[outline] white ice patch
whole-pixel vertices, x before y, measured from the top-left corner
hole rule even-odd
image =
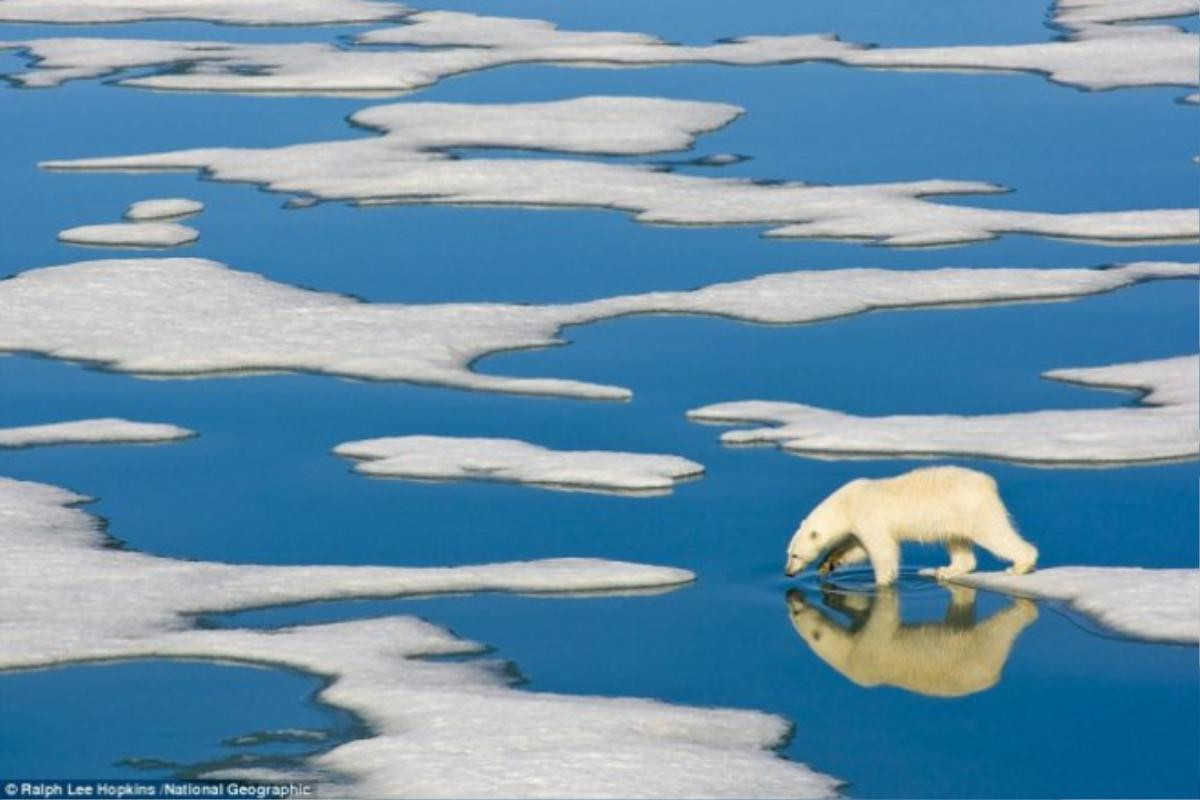
[[[159,20],[192,20],[234,25],[312,25],[378,22],[403,16],[408,10],[397,3],[372,0],[0,0],[0,22],[67,24],[123,23]]]
[[[102,418],[17,427],[0,428],[0,447],[23,447],[56,444],[129,443],[144,443],[172,441],[191,437],[196,434],[192,431],[172,424],[138,422],[117,418]]]
[[[395,94],[423,88],[452,75],[514,64],[547,63],[585,67],[647,66],[686,63],[708,63],[750,66],[832,59],[860,48],[827,35],[766,36],[737,39],[706,46],[680,46],[641,33],[562,31],[546,21],[436,11],[411,14],[403,27],[368,32],[355,41],[368,45],[404,45],[415,49],[369,49],[317,43],[269,44],[238,44],[198,41],[130,40],[130,48],[104,47],[105,40],[89,38],[42,39],[0,44],[27,51],[34,60],[32,71],[12,78],[30,87],[56,86],[68,80],[91,78],[134,67],[161,67],[185,62],[194,69],[153,74],[119,81],[123,85],[165,90],[265,93],[343,94]]]
[[[953,578],[955,583],[1022,596],[1064,601],[1071,607],[1090,616],[1106,627],[1129,637],[1166,642],[1195,643],[1200,640],[1200,569],[1154,569],[1070,566],[1044,569],[1025,575],[1012,575],[1000,573],[975,573]]]
[[[677,482],[703,474],[703,465],[677,456],[607,451],[557,451],[522,441],[510,439],[431,436],[402,436],[343,443],[333,450],[337,455],[359,460],[354,470],[367,475],[430,480],[475,480],[513,482],[555,488],[619,493],[662,494],[669,493]]]
[[[841,41],[829,34],[811,34],[730,38],[714,44],[695,46],[672,44],[650,34],[629,32],[561,30],[550,21],[443,11],[421,11],[406,17],[400,26],[369,31],[356,37],[355,42],[373,45],[402,45],[414,47],[482,49],[496,59],[490,66],[512,63],[580,63],[584,65],[643,66],[679,63],[712,63],[745,66],[834,59],[862,46]]]
[[[127,219],[137,221],[176,219],[196,215],[203,211],[204,206],[202,202],[186,198],[158,198],[138,201],[130,205],[123,216]]]
[[[561,327],[625,315],[658,313],[705,314],[755,322],[802,323],[875,309],[1062,299],[1112,290],[1146,280],[1196,276],[1196,264],[1142,263],[1103,269],[961,269],[909,270],[852,269],[775,274],[688,291],[639,294],[580,303],[542,306],[492,303],[398,304],[367,303],[345,296],[295,288],[203,259],[165,258],[91,261],[28,271],[0,283],[0,351],[33,352],[61,359],[97,362],[123,372],[161,376],[263,371],[305,371],[368,379],[404,381],[480,390],[602,399],[627,399],[631,393],[623,388],[562,379],[508,377],[471,372],[472,362],[490,353],[554,345]]]
[[[382,136],[257,149],[210,148],[141,155],[43,162],[45,168],[67,170],[203,170],[215,180],[254,183],[272,190],[315,198],[373,203],[469,204],[609,208],[632,212],[640,222],[688,225],[775,225],[768,235],[781,237],[867,240],[895,246],[949,245],[989,239],[1007,232],[1104,242],[1196,240],[1200,235],[1200,219],[1193,208],[1081,213],[1055,213],[937,204],[927,196],[998,192],[1002,188],[990,183],[943,180],[840,186],[759,183],[743,179],[706,177],[665,172],[645,166],[576,159],[446,157],[446,149],[472,147],[631,154],[659,152],[687,147],[696,135],[725,125],[740,112],[735,106],[648,98],[588,97],[547,103],[480,105],[409,103],[368,108],[353,115],[352,122],[382,131]]]
[[[124,222],[120,223],[86,225],[70,228],[59,232],[57,238],[62,242],[84,246],[159,249],[173,248],[194,242],[199,238],[199,232],[191,227],[172,222]]]
[[[1200,36],[1173,26],[1122,24],[1143,20],[1193,15],[1200,11],[1200,0],[1059,0],[1053,7],[1051,22],[1067,32],[1064,40],[1026,44],[872,49],[851,54],[843,60],[852,65],[889,68],[943,70],[992,70],[1043,73],[1055,82],[1092,90],[1161,85],[1195,86],[1200,80]]]
[[[1200,0],[1055,0],[1052,17],[1055,23],[1066,28],[1079,28],[1091,24],[1105,24],[1191,16],[1200,13]]]
[[[360,44],[404,46],[403,50],[368,49],[315,43],[283,44],[225,44],[218,42],[132,42],[115,49],[95,39],[36,40],[8,43],[39,59],[32,72],[14,78],[28,86],[53,86],[70,79],[89,78],[135,67],[172,67],[159,73],[122,80],[123,85],[169,90],[339,94],[394,94],[426,87],[448,76],[507,65],[537,63],[584,67],[632,67],[692,63],[750,66],[825,61],[851,66],[898,69],[1027,71],[1042,73],[1059,82],[1090,89],[1159,85],[1196,85],[1200,59],[1197,35],[1170,26],[1118,24],[1134,20],[1185,15],[1197,11],[1197,1],[1118,0],[1111,2],[1059,3],[1052,20],[1068,33],[1064,40],[1023,44],[868,49],[827,34],[745,36],[703,46],[674,45],[646,33],[603,31],[563,31],[547,21],[440,11],[416,12],[404,18],[404,25],[367,32],[354,40]],[[0,21],[6,4],[17,8],[14,0],[0,1]],[[180,62],[190,69],[174,69]]]
[[[1200,452],[1200,357],[1190,356],[1102,367],[1054,370],[1044,377],[1095,387],[1149,392],[1138,406],[1101,409],[1053,410],[972,416],[948,415],[908,415],[861,417],[796,403],[759,401],[718,403],[687,412],[693,421],[722,424],[769,423],[770,427],[725,432],[721,441],[733,445],[774,443],[791,453],[835,457],[904,457],[961,456],[994,458],[1044,466],[1129,464],[1195,458]]]
[[[421,661],[422,656],[478,653],[483,648],[411,616],[274,630],[200,629],[195,614],[295,602],[453,592],[587,592],[675,586],[693,579],[685,570],[589,559],[566,559],[448,568],[260,566],[174,560],[108,547],[95,519],[72,506],[85,498],[55,487],[0,478],[0,668],[34,668],[63,663],[136,658],[192,658],[287,666],[329,679],[319,698],[361,716],[370,735],[309,759],[300,769],[276,773],[281,777],[319,779],[327,796],[392,797],[829,797],[838,783],[773,753],[788,732],[785,720],[761,712],[687,707],[640,699],[574,696],[518,691],[494,661]]]

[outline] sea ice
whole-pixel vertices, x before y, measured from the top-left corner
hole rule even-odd
[[[24,447],[53,444],[162,442],[188,438],[195,435],[194,431],[170,424],[137,422],[118,418],[104,418],[5,428],[0,428],[0,447]]]
[[[83,24],[136,22],[156,20],[198,20],[233,25],[314,25],[376,22],[404,16],[409,10],[397,3],[372,0],[0,0],[0,22]]]
[[[126,156],[49,161],[40,166],[61,170],[202,170],[214,180],[260,184],[267,189],[315,198],[372,203],[474,204],[608,208],[631,212],[641,222],[686,225],[775,225],[767,234],[779,237],[865,240],[896,246],[950,245],[989,239],[1007,232],[1111,243],[1200,239],[1200,220],[1192,208],[1072,213],[1038,212],[934,203],[929,196],[997,192],[1002,187],[978,181],[927,180],[903,183],[826,186],[793,183],[767,184],[741,179],[678,174],[640,165],[577,159],[447,157],[450,148],[516,148],[571,152],[637,154],[673,150],[688,146],[695,136],[729,123],[741,110],[724,104],[627,97],[586,97],[554,102],[491,105],[407,103],[367,108],[352,115],[351,122],[380,131],[384,135],[270,148],[211,148]]]
[[[719,403],[687,412],[693,421],[722,424],[769,423],[771,427],[729,431],[720,437],[727,444],[776,444],[789,453],[833,457],[864,457],[965,456],[1010,460],[1038,466],[1092,465],[1102,466],[1196,458],[1200,453],[1200,356],[1181,357],[1092,368],[1062,369],[1046,373],[1044,377],[1095,387],[1148,392],[1137,406],[1098,409],[1050,410],[973,416],[951,415],[903,415],[866,418],[791,402],[747,401]]]
[[[954,577],[955,583],[1017,595],[1064,601],[1071,607],[1094,618],[1103,625],[1119,633],[1134,638],[1166,642],[1195,643],[1200,640],[1200,569],[1147,569],[1132,567],[1063,566],[1039,570],[1029,574],[975,573]]]
[[[333,450],[338,455],[359,460],[354,470],[368,475],[431,480],[478,480],[513,482],[556,488],[622,493],[669,493],[678,481],[703,474],[703,465],[677,456],[607,451],[559,451],[514,439],[414,436],[373,439],[344,443]]]
[[[1062,39],[1043,43],[997,45],[870,49],[847,55],[843,60],[852,65],[907,69],[1020,71],[1042,73],[1057,82],[1091,90],[1161,85],[1195,86],[1200,80],[1200,36],[1177,27],[1166,25],[1120,24],[1143,20],[1195,15],[1200,9],[1200,0],[1059,0],[1052,7],[1051,22],[1066,33]]]
[[[28,86],[54,86],[66,80],[95,77],[134,67],[158,68],[154,73],[122,79],[120,84],[162,90],[336,94],[359,93],[395,94],[428,86],[448,76],[507,65],[539,63],[580,67],[631,67],[693,63],[751,66],[821,61],[856,67],[899,69],[1019,71],[1041,73],[1058,82],[1091,89],[1160,85],[1196,86],[1200,59],[1197,35],[1170,25],[1121,24],[1148,18],[1166,18],[1197,13],[1197,0],[1110,0],[1106,2],[1064,2],[1053,6],[1052,21],[1067,34],[1061,40],[1016,44],[901,48],[864,46],[843,41],[831,34],[741,36],[702,46],[672,44],[647,33],[561,30],[548,21],[445,11],[421,11],[405,15],[401,25],[361,33],[349,47],[321,43],[265,44],[225,44],[221,42],[121,40],[130,44],[105,48],[100,39],[45,39],[7,43],[31,55],[33,71],[12,78]],[[28,12],[29,0],[0,1],[0,22]],[[179,16],[180,3],[142,10],[142,19]],[[258,13],[286,18],[293,10],[270,4]],[[117,14],[111,3],[96,14]],[[68,12],[83,4],[78,1],[63,5]],[[127,10],[127,18],[136,18],[137,8]],[[392,44],[406,49],[379,49]],[[339,15],[336,6],[324,13]]]
[[[688,63],[710,63],[749,66],[832,59],[860,48],[829,35],[750,36],[704,46],[672,45],[648,34],[598,31],[564,31],[545,21],[427,10],[406,16],[404,26],[371,31],[356,38],[355,43],[373,47],[346,47],[314,42],[285,44],[237,44],[207,41],[130,40],[130,48],[105,48],[101,38],[62,38],[0,43],[0,47],[20,48],[33,58],[32,71],[11,78],[30,87],[56,86],[68,80],[95,77],[135,67],[159,68],[184,62],[198,69],[162,71],[121,80],[122,85],[163,90],[338,94],[396,94],[426,87],[452,75],[514,64],[547,63],[585,67],[645,66]],[[406,49],[382,48],[378,45],[403,45]]]
[[[199,258],[149,258],[89,261],[28,271],[0,283],[0,351],[31,352],[62,359],[95,362],[128,373],[165,376],[265,371],[307,371],[367,379],[405,381],[480,390],[604,399],[628,399],[627,389],[566,379],[509,377],[472,372],[471,364],[489,353],[554,345],[562,327],[625,315],[657,313],[702,314],[780,324],[809,322],[874,309],[1061,299],[1112,290],[1145,280],[1196,276],[1196,264],[1140,263],[1102,269],[965,269],[903,270],[851,269],[775,274],[688,291],[656,292],[561,305],[528,305],[493,303],[393,304],[362,302],[350,297],[295,288]]]
[[[369,734],[273,774],[284,779],[319,779],[329,796],[388,797],[832,797],[838,782],[774,753],[789,731],[785,720],[761,712],[677,706],[645,699],[576,696],[516,690],[498,663],[489,660],[437,661],[424,656],[479,653],[483,647],[411,616],[269,630],[198,628],[195,615],[258,606],[333,599],[476,591],[587,592],[675,586],[693,579],[686,570],[590,559],[565,559],[447,568],[260,566],[168,559],[110,546],[96,519],[74,506],[86,498],[55,487],[0,478],[0,609],[0,669],[23,669],[89,661],[147,658],[190,658],[274,665],[297,669],[327,678],[320,700],[358,714]]]
[[[126,219],[137,221],[175,219],[192,216],[204,210],[204,204],[198,201],[186,198],[161,198],[137,201],[129,206],[124,215]]]
[[[1066,28],[1077,28],[1092,24],[1105,24],[1191,16],[1200,12],[1200,0],[1055,0],[1052,6],[1052,18],[1055,23]]]
[[[87,225],[69,228],[59,232],[57,238],[66,243],[86,246],[163,249],[176,247],[195,242],[199,237],[199,232],[191,227],[172,222],[124,222],[120,223]]]

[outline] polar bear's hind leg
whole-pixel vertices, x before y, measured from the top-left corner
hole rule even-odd
[[[982,527],[976,534],[975,542],[1000,558],[1013,562],[1007,571],[1013,574],[1024,574],[1033,570],[1038,557],[1038,551],[1033,545],[1020,536],[1008,519],[1006,513],[1000,519]]]
[[[940,580],[959,576],[974,571],[976,564],[976,559],[971,541],[963,538],[952,538],[947,541],[947,548],[950,558],[949,565],[934,570],[934,577]]]

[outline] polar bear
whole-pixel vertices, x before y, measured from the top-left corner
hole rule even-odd
[[[950,554],[950,564],[932,572],[939,580],[971,572],[976,565],[973,543],[1012,563],[1009,571],[1020,575],[1033,569],[1038,555],[1036,548],[1021,537],[1013,527],[994,480],[988,474],[960,467],[943,466],[916,469],[889,479],[858,479],[845,484],[822,501],[802,522],[789,543],[785,573],[793,577],[828,549],[830,553],[819,567],[825,572],[869,557],[878,585],[892,585],[898,574],[901,541],[944,542]]]
[[[951,600],[943,622],[902,623],[900,600],[895,588],[883,588],[871,597],[823,592],[823,605],[849,619],[846,625],[794,589],[787,593],[788,612],[796,631],[816,655],[855,684],[866,687],[891,686],[926,695],[940,697],[961,697],[986,690],[997,684],[1015,642],[1021,632],[1039,616],[1034,602],[1023,598],[1014,599],[1009,606],[981,622],[976,620],[974,590],[949,584]]]

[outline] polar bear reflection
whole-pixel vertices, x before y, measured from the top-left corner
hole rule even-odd
[[[942,623],[901,624],[899,597],[893,588],[880,589],[873,595],[849,595],[825,591],[821,594],[825,605],[851,619],[847,626],[816,604],[809,604],[799,590],[791,590],[786,597],[793,627],[816,655],[857,685],[868,687],[886,685],[936,697],[959,697],[983,691],[997,684],[1017,635],[1038,617],[1035,603],[1021,598],[982,622],[975,622],[975,590],[950,586],[951,602]]]

